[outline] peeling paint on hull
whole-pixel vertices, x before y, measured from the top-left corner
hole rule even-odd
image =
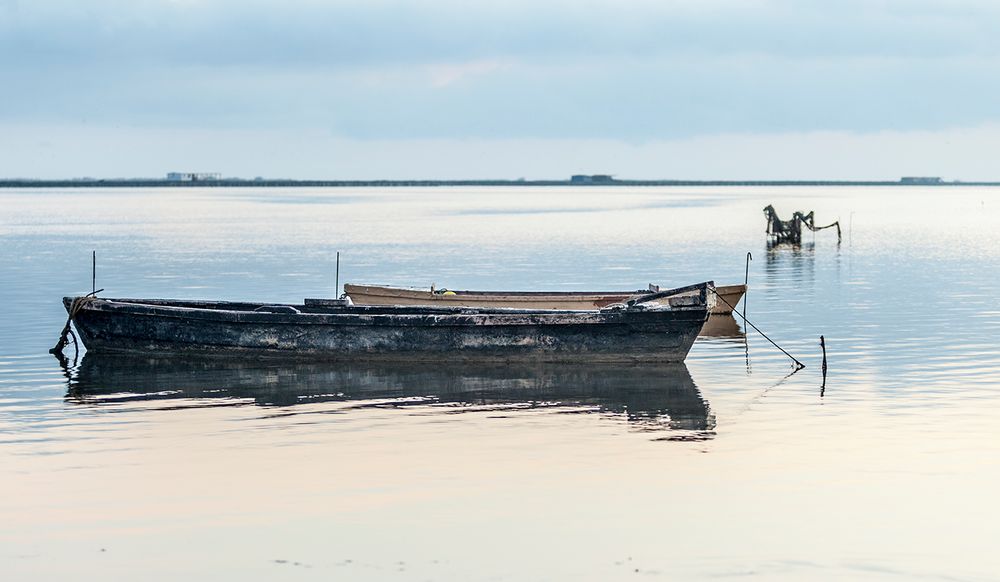
[[[320,307],[305,305],[284,306],[290,313],[258,312],[254,309],[274,307],[268,304],[128,299],[94,299],[86,301],[73,320],[88,351],[113,352],[251,354],[255,356],[333,360],[421,360],[683,362],[708,315],[706,305],[669,309],[654,308],[593,311],[378,307]],[[63,299],[68,310],[74,298]]]

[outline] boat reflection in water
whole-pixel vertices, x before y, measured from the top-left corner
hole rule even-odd
[[[668,440],[704,440],[714,437],[715,417],[683,364],[626,365],[532,364],[501,365],[372,363],[245,362],[211,358],[174,358],[88,353],[69,377],[68,401],[84,405],[106,405],[137,401],[190,399],[213,399],[213,404],[273,406],[289,407],[304,403],[341,402],[368,403],[382,407],[450,406],[449,410],[503,408],[515,412],[547,407],[621,417],[637,429],[669,432],[661,436]]]
[[[699,337],[727,339],[738,339],[742,340],[746,337],[744,332],[736,318],[733,314],[712,314],[706,321],[699,333]]]

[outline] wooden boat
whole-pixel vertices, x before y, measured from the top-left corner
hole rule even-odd
[[[306,299],[301,305],[278,305],[262,303],[144,299],[64,298],[64,304],[87,350],[99,352],[144,352],[161,353],[200,352],[341,360],[385,359],[408,360],[515,360],[558,361],[562,360],[683,362],[706,318],[714,297],[709,282],[653,294],[598,310],[556,310],[454,307],[356,306],[345,300]]]
[[[380,285],[365,285],[345,284],[344,291],[356,305],[442,305],[472,307],[494,307],[548,309],[573,309],[578,310],[599,309],[615,303],[622,303],[660,291],[658,286],[651,285],[649,290],[600,292],[535,292],[513,291],[477,291],[397,287]],[[730,314],[746,292],[746,285],[728,285],[715,287],[718,299],[711,311],[712,314]]]

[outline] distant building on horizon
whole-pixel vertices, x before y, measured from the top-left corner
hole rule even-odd
[[[573,184],[605,184],[614,182],[614,178],[612,175],[597,174],[593,175],[572,175],[570,181]]]
[[[943,179],[940,177],[912,177],[903,177],[899,180],[901,184],[918,185],[922,185],[939,184],[943,183]]]
[[[182,172],[169,172],[166,176],[167,181],[177,181],[181,182],[198,181],[204,181],[221,180],[221,173],[204,173]]]

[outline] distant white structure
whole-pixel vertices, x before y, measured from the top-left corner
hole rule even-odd
[[[182,182],[199,181],[208,181],[221,179],[221,173],[203,173],[181,172],[169,172],[166,176],[167,181],[178,181]]]

